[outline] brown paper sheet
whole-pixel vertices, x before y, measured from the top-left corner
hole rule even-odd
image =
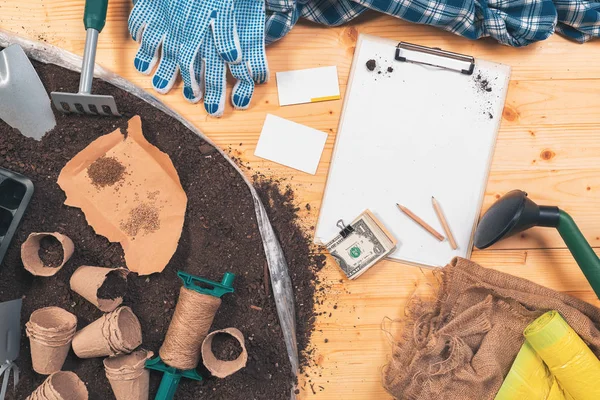
[[[112,242],[120,242],[124,250],[126,263],[129,269],[142,275],[148,275],[163,270],[176,250],[183,226],[187,202],[187,197],[180,183],[178,175],[169,156],[147,142],[142,133],[140,116],[136,116],[130,119],[127,135],[123,135],[119,129],[95,140],[65,165],[58,179],[58,184],[66,194],[66,205],[81,208],[88,222],[94,229],[96,233],[106,237]],[[115,172],[113,164],[112,175],[120,175],[114,184],[110,176],[92,181],[90,166],[97,167],[99,158],[106,162],[107,158],[123,170]]]

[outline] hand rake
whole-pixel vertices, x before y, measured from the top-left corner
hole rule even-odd
[[[98,36],[105,24],[108,4],[108,0],[86,0],[84,15],[84,25],[86,29],[86,39],[81,74],[78,93],[51,92],[51,97],[54,105],[59,111],[67,113],[89,114],[107,116],[120,116],[114,98],[107,95],[95,95],[91,93]]]

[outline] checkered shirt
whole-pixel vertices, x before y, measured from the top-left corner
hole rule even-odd
[[[385,0],[266,0],[267,9],[266,36],[267,43],[271,43],[286,35],[301,17],[323,25],[335,26],[348,22],[370,8],[414,23],[432,25],[470,39],[478,39],[484,37],[491,37],[503,44],[518,47],[548,38],[555,31],[579,42],[584,42],[600,35],[600,2],[580,0]]]

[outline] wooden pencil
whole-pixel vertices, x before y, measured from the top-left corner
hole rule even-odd
[[[423,228],[440,241],[442,241],[446,238],[438,232],[428,224],[404,206],[397,204],[397,207],[405,214],[411,219]]]
[[[455,240],[448,223],[439,204],[436,199],[432,195],[432,200],[433,206],[440,221],[442,225],[446,235],[448,238],[450,245],[453,250],[456,250],[458,247]]]

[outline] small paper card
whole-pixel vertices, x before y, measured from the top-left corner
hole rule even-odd
[[[335,66],[280,72],[276,74],[280,106],[334,100],[340,99],[340,92],[336,65]]]
[[[258,156],[295,169],[315,175],[327,138],[327,134],[321,131],[310,128],[274,115],[268,114],[265,121],[254,155]]]

